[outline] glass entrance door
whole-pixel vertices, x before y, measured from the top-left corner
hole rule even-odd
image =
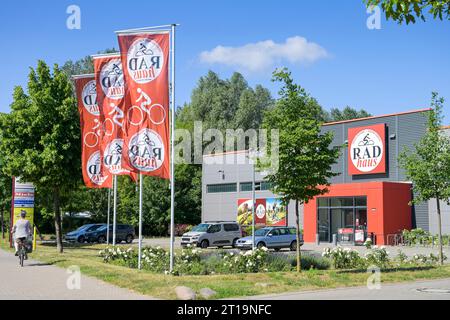
[[[350,232],[349,241],[353,241],[355,230],[363,229],[365,232],[367,229],[367,197],[346,197],[344,198],[318,198],[317,201],[318,208],[317,215],[318,219],[317,224],[317,232],[319,235],[319,241],[326,242],[331,242],[334,234],[339,235],[339,229],[345,229],[346,233]]]

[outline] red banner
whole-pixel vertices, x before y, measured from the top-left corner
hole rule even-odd
[[[124,111],[125,107],[125,85],[120,54],[93,56],[96,85],[99,89],[97,92],[97,99],[100,112],[100,120],[104,130],[101,139],[100,148],[103,155],[103,165],[112,175],[130,175],[135,182],[137,178],[137,175],[122,167],[122,153],[124,141],[124,127],[126,119]]]
[[[159,33],[143,32],[145,33],[120,34],[118,38],[121,51],[121,58],[124,69],[124,75],[126,86],[125,119],[126,117],[122,163],[123,167],[132,171],[137,171],[145,175],[154,176],[170,180],[169,105],[169,81],[168,77],[169,55],[169,33]]]
[[[83,179],[87,187],[92,188],[112,188],[112,175],[107,172],[102,165],[102,158],[100,150],[102,131],[102,127],[100,119],[100,110],[97,103],[97,93],[95,79],[93,75],[87,76],[79,76],[75,78],[76,91],[78,102],[78,108],[80,115],[80,121],[82,145],[82,167]]]

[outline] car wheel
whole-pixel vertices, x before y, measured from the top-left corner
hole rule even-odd
[[[296,251],[297,249],[297,241],[295,240],[291,243],[290,248],[291,251]]]
[[[106,242],[106,240],[105,236],[99,236],[98,239],[98,243],[102,244]]]
[[[266,247],[266,244],[264,242],[260,242],[257,244],[257,248],[259,249],[263,249],[261,248]]]
[[[236,248],[237,244],[237,241],[240,239],[238,238],[237,238],[233,240],[232,245],[233,248]]]
[[[77,238],[78,243],[83,243],[81,244],[85,243],[86,240],[84,236],[80,236],[79,238],[78,236],[78,240]]]
[[[203,249],[207,249],[209,246],[209,241],[207,240],[203,240],[201,243],[201,248]]]
[[[129,244],[131,244],[133,242],[134,238],[132,235],[127,235],[126,239],[126,243]]]

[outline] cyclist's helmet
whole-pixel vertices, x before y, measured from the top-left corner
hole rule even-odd
[[[27,217],[26,216],[26,211],[25,210],[21,210],[20,216],[23,218]]]

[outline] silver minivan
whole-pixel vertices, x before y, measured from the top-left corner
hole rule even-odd
[[[189,245],[193,246],[197,246],[205,249],[209,247],[216,247],[221,248],[227,246],[235,247],[237,240],[242,237],[242,231],[240,225],[235,222],[205,222],[193,228],[190,232],[183,234],[181,241],[181,245],[185,247]]]

